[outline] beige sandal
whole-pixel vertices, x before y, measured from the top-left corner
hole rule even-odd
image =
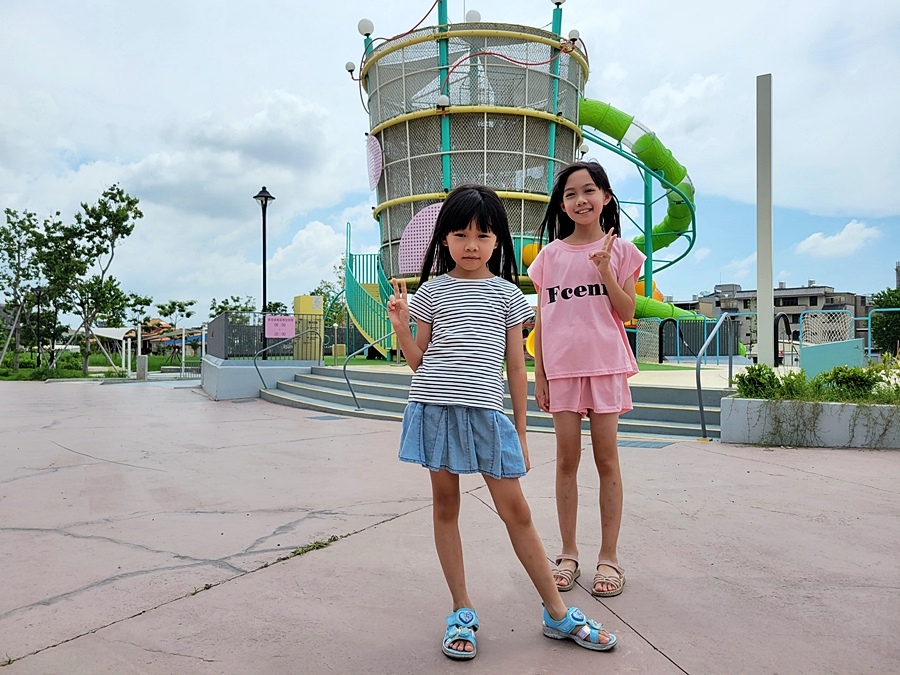
[[[557,567],[552,570],[554,577],[554,582],[558,579],[564,580],[565,585],[557,585],[558,592],[563,592],[571,590],[575,584],[575,580],[580,576],[581,572],[577,557],[562,553],[556,557],[555,563]],[[569,560],[574,562],[576,566],[575,570],[561,569],[558,567],[563,560]]]
[[[608,560],[599,560],[597,564],[597,571],[594,577],[590,593],[596,597],[611,597],[616,596],[622,593],[625,583],[625,574],[623,568],[616,563]],[[599,568],[602,564],[615,570],[616,575],[609,575],[599,572]],[[613,590],[601,591],[597,591],[596,588],[599,583],[609,584],[613,586]]]

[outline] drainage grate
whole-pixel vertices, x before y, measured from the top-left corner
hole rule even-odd
[[[673,443],[669,441],[632,440],[619,440],[617,445],[621,447],[636,447],[658,449],[666,447]]]
[[[324,421],[334,421],[346,419],[342,416],[328,415],[321,415],[319,416],[313,416],[308,419]]]

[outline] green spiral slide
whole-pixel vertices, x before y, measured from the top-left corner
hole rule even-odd
[[[694,200],[694,187],[684,166],[679,163],[653,132],[634,118],[606,103],[590,99],[582,99],[580,103],[580,122],[582,126],[590,127],[620,143],[645,165],[654,171],[662,173],[666,180],[675,185],[690,201]],[[651,243],[653,251],[666,247],[690,229],[692,219],[691,208],[676,191],[668,190],[667,195],[668,206],[666,214],[662,221],[653,226]],[[670,303],[661,302],[650,297],[637,296],[636,318],[676,318],[696,315],[689,311],[678,308]],[[644,235],[640,235],[632,240],[640,249],[644,251]]]

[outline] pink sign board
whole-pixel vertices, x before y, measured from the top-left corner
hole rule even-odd
[[[292,337],[296,334],[295,325],[295,316],[291,315],[267,315],[265,318],[265,338],[288,338]]]

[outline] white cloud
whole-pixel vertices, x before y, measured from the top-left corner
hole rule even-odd
[[[798,253],[810,255],[814,257],[827,258],[847,257],[862,249],[865,245],[881,236],[881,231],[876,227],[870,227],[853,219],[838,233],[831,235],[826,235],[821,232],[816,232],[797,244],[795,249]]]
[[[750,255],[742,259],[734,259],[720,269],[726,279],[733,279],[736,281],[742,281],[750,278],[751,273],[755,271],[757,256],[755,252]]]
[[[711,253],[711,249],[704,247],[693,249],[692,257],[694,262],[697,263],[702,261],[708,257]]]

